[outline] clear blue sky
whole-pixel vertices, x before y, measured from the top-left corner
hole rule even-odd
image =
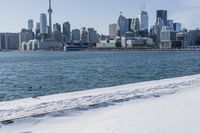
[[[57,22],[62,23],[65,21],[70,21],[72,28],[79,28],[84,26],[89,27],[94,27],[100,33],[108,34],[108,25],[117,21],[120,11],[122,11],[124,16],[128,18],[132,18],[137,16],[139,14],[142,3],[146,3],[146,10],[148,11],[151,25],[155,22],[156,9],[164,9],[168,10],[168,18],[173,19],[177,22],[181,22],[186,28],[192,29],[200,27],[200,0],[52,0],[53,14],[53,23]],[[1,0],[0,9],[0,32],[19,32],[21,28],[27,28],[27,19],[33,19],[34,23],[39,22],[39,17],[40,13],[47,13],[48,5],[48,0]]]

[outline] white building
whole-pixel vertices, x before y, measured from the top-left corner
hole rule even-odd
[[[46,14],[41,14],[40,17],[40,33],[43,34],[48,34],[47,21],[47,19]]]
[[[101,40],[98,44],[97,42],[96,48],[116,48],[116,40]]]

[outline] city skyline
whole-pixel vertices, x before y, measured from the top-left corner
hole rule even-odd
[[[185,0],[176,0],[172,2],[161,0],[155,0],[155,2],[150,2],[146,0],[141,1],[137,0],[131,1],[130,0],[120,1],[117,2],[113,0],[106,1],[102,0],[101,1],[93,0],[77,1],[79,0],[69,0],[67,1],[63,0],[57,1],[59,2],[52,1],[52,8],[54,9],[54,13],[52,14],[53,20],[53,24],[57,22],[61,24],[64,22],[69,21],[73,29],[77,28],[79,29],[84,26],[89,27],[94,27],[99,33],[108,34],[108,25],[112,23],[116,23],[119,15],[120,11],[122,11],[124,16],[128,18],[133,18],[139,15],[141,6],[144,2],[146,5],[146,9],[149,15],[149,26],[155,23],[156,15],[156,10],[161,9],[168,10],[169,14],[169,19],[174,19],[174,21],[182,23],[183,28],[194,29],[200,27],[200,25],[198,22],[198,17],[196,17],[200,11],[200,2],[196,0],[187,1]],[[27,23],[28,19],[34,19],[34,29],[37,21],[39,23],[40,14],[44,13],[48,16],[47,8],[48,10],[48,0],[41,1],[37,0],[28,0],[30,1],[21,0],[21,3],[11,0],[7,0],[2,2],[0,6],[1,17],[2,17],[0,24],[0,32],[19,32],[21,28],[27,28]],[[172,5],[176,4],[176,8]],[[165,4],[165,7],[161,6]],[[14,25],[12,20],[14,20]]]

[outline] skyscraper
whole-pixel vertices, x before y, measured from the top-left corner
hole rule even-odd
[[[97,31],[93,28],[88,28],[88,42],[92,44],[93,43],[97,43]]]
[[[46,14],[41,14],[40,17],[40,33],[43,34],[48,34],[47,27],[47,19]]]
[[[28,21],[28,30],[31,30],[32,32],[33,28],[33,20],[31,19],[29,20]]]
[[[126,36],[126,32],[128,32],[128,24],[127,20],[122,14],[122,12],[120,12],[120,15],[118,21],[117,25],[118,23],[117,28],[117,35],[121,37]]]
[[[167,26],[173,27],[173,20],[167,20]]]
[[[68,22],[64,22],[63,25],[63,41],[67,43],[71,42],[70,41],[71,29],[70,23]]]
[[[157,14],[156,21],[158,23],[160,17],[163,21],[164,23],[164,26],[167,26],[167,10],[157,10]]]
[[[55,23],[53,26],[53,32],[61,32],[61,25],[59,23]]]
[[[61,25],[58,23],[57,23],[53,25],[53,29],[54,37],[55,41],[60,42],[62,42],[62,38]]]
[[[163,25],[164,27],[164,22],[162,18],[159,17],[157,23],[155,25],[155,29],[156,39],[156,43],[159,44],[160,42],[160,36],[162,29]]]
[[[35,38],[38,40],[42,39],[41,38],[40,31],[40,23],[36,23]]]
[[[138,33],[140,29],[140,23],[139,18],[134,18],[132,21],[131,28],[134,33]]]
[[[181,23],[174,23],[173,25],[174,31],[179,32],[180,32],[182,28]]]
[[[139,14],[140,26],[140,30],[145,31],[143,30],[147,30],[148,32],[149,26],[149,22],[148,13],[146,11],[142,10],[140,16]]]
[[[48,30],[50,38],[51,38],[52,30],[52,16],[51,16],[53,12],[53,11],[51,7],[51,0],[49,0],[49,7],[48,11],[49,15],[49,30]]]
[[[86,27],[82,27],[81,30],[81,43],[85,44],[89,43],[88,40],[88,33]]]
[[[117,28],[117,24],[110,24],[109,27],[109,35],[112,39],[113,38],[116,36]]]
[[[73,30],[72,31],[72,38],[71,36],[73,43],[80,43],[80,30],[79,29],[75,29]]]
[[[129,18],[127,20],[128,31],[130,32],[131,30],[131,26],[132,20],[133,19]]]

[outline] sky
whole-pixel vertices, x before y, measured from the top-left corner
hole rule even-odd
[[[155,23],[156,14],[156,10],[161,9],[168,10],[168,19],[172,19],[176,22],[182,22],[183,28],[192,29],[200,28],[200,0],[52,0],[53,16],[53,23],[57,22],[61,24],[64,22],[69,21],[71,25],[72,29],[76,28],[80,29],[82,27],[93,27],[101,34],[108,34],[108,28],[109,24],[116,23],[121,10],[126,18],[132,18],[137,17],[141,10],[141,5],[145,3],[149,16],[149,21],[150,25]],[[48,0],[0,0],[0,32],[19,32],[23,28],[27,28],[28,19],[33,19],[34,23],[39,22],[39,17],[41,13],[47,13],[48,5]]]

